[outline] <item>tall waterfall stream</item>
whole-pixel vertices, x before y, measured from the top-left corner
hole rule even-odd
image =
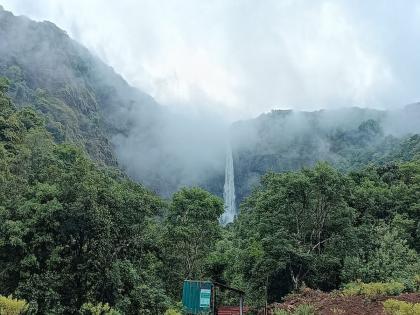
[[[226,155],[225,176],[224,191],[223,195],[224,199],[224,212],[221,219],[221,223],[224,224],[230,223],[234,220],[236,213],[235,192],[234,173],[234,169],[232,151],[230,143],[227,144]]]

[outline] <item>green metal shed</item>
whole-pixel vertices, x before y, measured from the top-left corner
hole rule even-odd
[[[183,292],[182,301],[185,311],[189,314],[212,314],[213,310],[213,283],[209,281],[201,281],[185,280],[183,286]]]

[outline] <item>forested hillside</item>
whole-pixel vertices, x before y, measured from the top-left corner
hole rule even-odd
[[[140,180],[150,188],[166,196],[173,192],[179,186],[176,176],[165,180],[163,172],[178,174],[180,178],[179,162],[172,168],[168,166],[162,171],[156,166],[165,164],[166,158],[174,160],[172,152],[162,153],[167,142],[161,133],[167,130],[168,135],[177,133],[173,131],[175,118],[167,111],[163,110],[150,96],[131,86],[111,68],[94,56],[89,51],[73,40],[63,31],[50,22],[35,22],[23,16],[16,16],[0,8],[0,75],[7,77],[10,82],[8,93],[18,107],[30,106],[47,118],[46,127],[52,134],[56,142],[63,143],[68,142],[78,144],[97,162],[126,169],[131,177]]]
[[[77,147],[67,144],[55,144],[52,135],[44,128],[44,119],[29,108],[17,110],[5,94],[8,82],[2,77],[0,86],[0,295],[17,297],[28,301],[30,312],[38,314],[75,314],[81,312],[91,304],[108,303],[123,314],[162,314],[166,308],[178,301],[183,278],[199,278],[203,273],[207,253],[213,249],[215,240],[219,238],[221,230],[218,220],[223,211],[222,201],[199,188],[185,189],[173,195],[173,202],[167,203],[140,185],[126,179],[121,173],[109,168],[100,168]]]
[[[71,38],[62,30],[50,22],[35,22],[23,16],[16,16],[0,7],[0,75],[7,77],[11,83],[8,93],[18,107],[30,106],[47,118],[47,128],[52,134],[56,142],[62,143],[67,142],[75,143],[84,149],[95,161],[124,169],[128,175],[161,195],[168,197],[179,188],[191,184],[205,183],[209,187],[217,186],[216,190],[223,185],[223,176],[217,173],[218,183],[209,182],[215,172],[223,173],[223,155],[224,143],[204,134],[213,124],[205,129],[205,122],[198,123],[183,115],[178,115],[156,103],[152,97],[131,86],[112,69]],[[200,128],[200,137],[191,132],[191,128]]]
[[[235,183],[238,201],[243,200],[259,182],[261,176],[268,171],[282,172],[299,169],[303,167],[313,166],[317,161],[328,161],[340,170],[345,171],[360,169],[370,163],[377,163],[381,164],[391,161],[403,161],[411,159],[419,147],[418,134],[420,130],[420,104],[413,104],[399,110],[386,111],[358,108],[349,108],[334,110],[323,110],[311,112],[287,111],[279,110],[264,114],[256,119],[234,123],[231,129],[231,136],[234,153],[235,175]]]
[[[236,198],[240,211],[235,221],[224,227],[218,223],[224,210],[221,198],[223,187],[225,132],[209,138],[198,126],[203,124],[168,111],[146,94],[128,85],[120,76],[53,24],[15,16],[0,8],[0,315],[6,307],[20,308],[23,314],[182,314],[180,301],[183,279],[207,279],[244,289],[246,305],[256,312],[262,306],[279,301],[287,295],[311,289],[333,292],[333,296],[360,295],[375,299],[377,295],[419,294],[420,283],[420,104],[414,104],[392,111],[355,108],[306,112],[276,110],[253,119],[232,124],[230,131],[235,173]],[[236,303],[235,296],[222,291],[216,303]],[[191,125],[201,131],[191,132]]]
[[[122,168],[129,176],[162,195],[167,197],[184,185],[200,185],[221,196],[223,189],[224,157],[225,141],[222,127],[212,122],[204,128],[190,118],[175,114],[155,102],[150,96],[130,86],[119,75],[53,24],[48,22],[35,22],[0,9],[0,75],[7,77],[10,83],[8,94],[18,107],[30,106],[47,118],[46,126],[58,143],[70,142],[79,145],[97,162]],[[252,120],[233,123],[230,139],[234,152],[237,195],[239,202],[248,195],[265,172],[296,170],[303,166],[310,166],[319,160],[328,160],[342,170],[354,169],[374,160],[381,160],[407,138],[407,133],[419,132],[420,104],[413,104],[404,110],[382,111],[354,108],[313,112],[275,111]]]
[[[219,276],[238,286],[247,287],[248,299],[258,305],[263,305],[266,298],[270,301],[278,300],[283,295],[304,286],[330,291],[351,282],[382,282],[397,281],[403,283],[408,291],[418,287],[420,231],[420,180],[420,162],[418,154],[416,159],[408,162],[368,168],[345,175],[327,164],[318,164],[313,168],[284,173],[269,173],[263,177],[261,187],[254,191],[241,206],[241,212],[237,221],[225,231],[225,238],[218,243],[216,252],[212,254],[212,259],[222,270]]]
[[[48,118],[47,127],[58,143],[68,141],[80,144],[96,160],[109,165],[117,165],[115,151],[110,141],[112,136],[120,132],[125,133],[129,127],[128,113],[135,104],[137,112],[147,111],[148,115],[147,119],[152,120],[153,110],[157,110],[156,105],[152,98],[131,87],[109,67],[93,56],[83,47],[69,38],[67,34],[49,22],[34,22],[25,17],[16,17],[11,13],[0,9],[0,74],[9,78],[11,82],[9,93],[16,105],[21,107],[30,105]]]

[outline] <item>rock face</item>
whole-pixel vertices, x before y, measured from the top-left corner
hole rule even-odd
[[[119,75],[53,24],[48,22],[36,22],[0,9],[0,76],[6,76],[10,81],[9,94],[17,106],[32,106],[45,117],[47,127],[57,142],[73,142],[84,148],[87,153],[99,163],[119,167],[131,177],[164,196],[168,196],[182,186],[200,186],[222,197],[225,183],[225,133],[220,131],[221,127],[212,123],[207,124],[173,113],[156,103],[152,97],[131,86]],[[300,112],[277,110],[250,120],[237,122],[231,126],[232,168],[236,173],[231,187],[235,187],[236,198],[231,208],[238,208],[239,204],[259,182],[260,177],[268,171],[282,172],[312,165],[320,160],[326,160],[345,170],[352,169],[371,161],[379,161],[399,145],[408,132],[420,132],[420,103],[414,103],[401,110],[383,111],[355,108],[309,112]]]
[[[17,106],[32,106],[45,117],[48,129],[52,134],[57,142],[71,142],[83,147],[88,154],[99,163],[119,167],[131,177],[164,196],[168,196],[181,187],[194,185],[203,186],[221,196],[223,189],[223,163],[224,145],[218,136],[210,136],[210,127],[169,111],[158,104],[152,97],[131,86],[119,75],[53,24],[48,22],[35,22],[25,17],[15,16],[9,12],[0,9],[0,76],[6,76],[11,82],[9,94]]]
[[[124,133],[130,124],[130,113],[135,107],[137,111],[149,111],[151,116],[158,106],[152,98],[138,90],[131,87],[109,67],[90,54],[89,51],[70,38],[65,32],[49,22],[35,22],[23,16],[15,16],[10,12],[0,9],[0,75],[8,77],[11,82],[9,94],[17,105],[22,106],[31,105],[46,116],[48,127],[58,142],[69,141],[79,144],[97,161],[110,165],[117,165],[116,155],[111,140],[115,134]]]
[[[398,155],[399,146],[413,133],[420,133],[420,107],[417,103],[401,109],[390,111],[356,108],[347,108],[335,110],[323,110],[311,112],[300,112],[288,110],[277,110],[260,116],[255,119],[234,123],[231,129],[232,139],[232,146],[235,170],[235,185],[237,202],[241,202],[259,182],[260,177],[268,171],[281,172],[293,170],[311,166],[320,160],[330,162],[340,169],[346,171],[362,167],[371,162],[385,162],[390,155]]]

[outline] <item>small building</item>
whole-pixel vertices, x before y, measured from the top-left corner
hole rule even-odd
[[[231,315],[241,315],[245,314],[243,305],[244,291],[215,282],[209,281],[185,280],[183,286],[182,302],[184,310],[187,314],[202,314],[215,315],[219,314],[217,305],[216,304],[216,288],[232,291],[238,293],[239,297],[238,298],[239,306],[235,307],[230,306],[228,307],[220,307],[221,314]]]

